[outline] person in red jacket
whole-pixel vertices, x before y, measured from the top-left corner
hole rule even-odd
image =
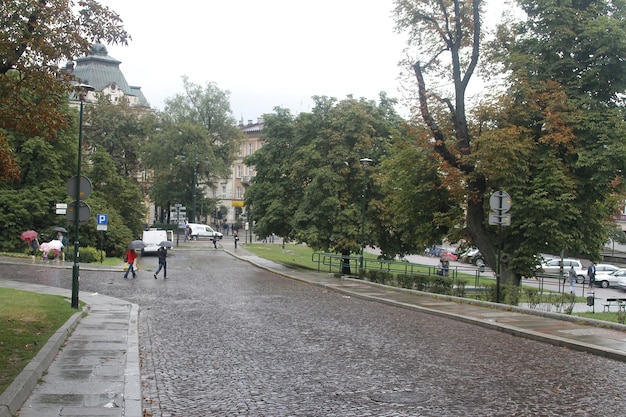
[[[129,272],[133,272],[132,273],[133,278],[136,278],[136,273],[134,269],[134,263],[138,256],[135,250],[133,249],[128,249],[125,256],[127,262],[128,262],[129,266],[124,275],[124,278],[127,279],[128,277]]]

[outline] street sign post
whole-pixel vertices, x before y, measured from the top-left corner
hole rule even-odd
[[[108,214],[98,214],[96,215],[97,225],[97,230],[100,231],[100,256],[101,264],[103,261],[103,231],[107,231],[108,225]]]
[[[489,214],[489,225],[499,225],[498,236],[499,234],[498,250],[496,282],[496,302],[500,303],[500,282],[501,278],[500,274],[501,266],[502,227],[503,226],[511,226],[511,215],[506,213],[510,210],[512,203],[511,198],[509,194],[501,190],[500,190],[493,193],[490,197],[490,208],[494,211]]]
[[[97,230],[103,231],[107,231],[108,227],[108,214],[97,214],[96,218],[97,222]]]
[[[55,207],[56,213],[56,214],[61,215],[65,215],[68,207],[68,204],[64,203],[57,203]]]
[[[170,211],[170,223],[177,223],[176,234],[176,245],[179,246],[179,230],[185,227],[186,221],[186,207],[179,203],[173,205],[176,210]]]

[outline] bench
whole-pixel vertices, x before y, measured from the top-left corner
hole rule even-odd
[[[615,306],[616,307],[618,312],[621,311],[626,311],[626,298],[607,298],[604,303],[602,303],[604,312],[610,312],[611,307]]]

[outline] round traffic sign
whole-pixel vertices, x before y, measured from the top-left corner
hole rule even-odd
[[[77,210],[77,201],[74,201],[68,205],[67,214],[67,218],[69,223],[75,223],[77,214],[78,216],[79,224],[81,225],[86,224],[89,220],[91,216],[90,208],[86,202],[80,201]]]
[[[510,195],[503,191],[500,190],[493,193],[490,198],[490,206],[492,210],[502,213],[508,212],[510,209],[512,204]]]
[[[76,195],[77,180],[77,176],[74,176],[69,179],[67,183],[67,187],[68,193],[70,197],[76,200],[82,200],[87,198],[91,194],[92,190],[92,184],[90,180],[86,177],[81,175],[80,178],[80,197]]]

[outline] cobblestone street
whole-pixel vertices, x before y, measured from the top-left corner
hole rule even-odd
[[[121,273],[81,271],[81,291],[97,292],[138,303],[145,416],[236,416],[509,416],[620,415],[626,386],[626,363],[556,347],[440,317],[346,296],[272,274],[230,256],[224,251],[198,245],[193,249],[173,250],[168,261],[168,280],[152,278],[157,262],[156,257],[144,257],[137,280],[124,280]],[[12,279],[70,288],[72,275],[66,270],[38,268],[34,275],[32,269],[9,266]]]

